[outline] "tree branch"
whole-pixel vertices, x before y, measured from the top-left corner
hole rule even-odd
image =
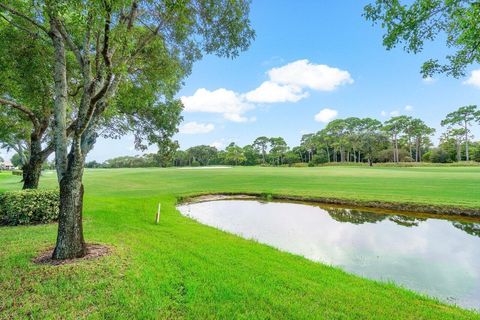
[[[84,59],[81,53],[81,52],[80,48],[76,45],[71,37],[66,30],[66,29],[62,21],[59,21],[57,27],[62,37],[66,42],[68,47],[72,50],[83,72],[84,63]]]
[[[160,29],[162,25],[162,23],[157,24],[159,25],[152,31],[149,27],[149,30],[152,32],[148,37],[144,38],[142,42],[140,43],[135,51],[127,61],[129,61],[136,57],[146,46],[150,41],[151,41],[157,36]]]
[[[70,95],[68,96],[75,97],[84,86],[82,85],[78,85],[80,86],[76,87],[75,91],[74,91],[68,94]]]
[[[105,95],[112,81],[113,76],[111,59],[109,50],[110,46],[110,37],[111,15],[112,9],[110,4],[105,0],[106,13],[103,44],[102,51],[102,55],[107,71],[107,76],[106,80],[103,85],[93,96],[90,100],[90,103],[84,119],[81,120],[81,127],[77,129],[77,134],[82,134],[88,126],[95,112],[97,102],[101,100]]]
[[[39,34],[32,31],[18,24],[11,20],[10,20],[4,15],[0,13],[0,17],[6,21],[13,26],[19,29],[20,30],[24,31],[34,38],[41,38]]]
[[[108,5],[106,5],[107,14],[105,23],[104,32],[104,38],[102,51],[102,55],[105,65],[107,69],[107,78],[104,84],[100,90],[92,97],[91,102],[91,106],[94,106],[105,94],[107,90],[110,85],[112,78],[112,66],[111,59],[109,51],[110,41],[110,35],[111,13],[111,7]]]
[[[40,155],[44,162],[55,150],[55,144],[53,140],[47,145],[47,147],[40,152]]]
[[[23,13],[20,12],[6,5],[7,4],[0,3],[0,8],[2,8],[13,14],[26,20],[38,28],[43,31],[49,36],[50,36],[50,33],[48,29],[43,26],[35,20],[34,19],[29,17]]]
[[[131,29],[133,25],[133,21],[135,20],[138,8],[138,3],[137,1],[133,1],[131,7],[130,16],[129,14],[127,28],[129,30]]]
[[[35,128],[37,128],[41,125],[38,119],[34,113],[28,108],[18,103],[6,99],[0,98],[0,104],[4,105],[9,106],[22,112],[26,114],[32,122]]]

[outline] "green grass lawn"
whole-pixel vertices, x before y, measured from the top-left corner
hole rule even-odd
[[[243,168],[199,170],[165,169],[98,169],[85,172],[85,234],[87,241],[108,244],[114,248],[111,256],[74,264],[53,267],[35,265],[31,261],[38,253],[55,244],[56,225],[0,228],[0,319],[26,318],[41,319],[51,318],[164,319],[398,319],[480,319],[479,314],[446,305],[395,286],[364,279],[333,268],[204,226],[180,215],[175,209],[176,197],[208,192],[252,192],[365,200],[405,202],[480,208],[480,167],[371,168],[361,167],[285,168],[257,168]],[[0,191],[20,189],[19,178],[3,172],[0,176]],[[56,183],[54,173],[46,173],[42,178],[42,187],[54,187]],[[158,201],[162,203],[161,224],[153,224]]]

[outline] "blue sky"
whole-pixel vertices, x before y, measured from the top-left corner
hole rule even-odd
[[[221,147],[233,141],[241,145],[249,144],[258,136],[283,136],[290,146],[298,144],[302,134],[320,130],[326,124],[315,120],[315,116],[323,109],[336,110],[338,118],[353,116],[378,118],[383,121],[389,118],[391,114],[405,114],[421,118],[440,133],[442,129],[439,124],[443,117],[460,106],[479,103],[480,93],[480,74],[472,81],[479,86],[464,83],[478,66],[470,66],[466,79],[456,79],[439,76],[428,82],[424,81],[419,72],[422,62],[431,57],[443,58],[447,52],[442,41],[427,44],[423,53],[416,55],[405,53],[400,47],[388,52],[382,45],[382,31],[379,26],[374,27],[361,16],[364,6],[368,1],[349,0],[341,1],[320,1],[258,0],[252,2],[251,19],[257,35],[249,50],[233,60],[208,56],[196,63],[190,76],[179,94],[187,105],[180,133],[175,136],[183,149],[200,144],[215,145]],[[140,154],[133,147],[133,137],[125,137],[120,140],[99,141],[88,158],[100,161],[116,156]],[[226,115],[218,100],[227,96],[236,99]],[[325,120],[336,112],[329,111],[316,118]],[[255,94],[248,94],[266,82],[266,86]],[[272,84],[281,93],[286,94],[283,98],[272,91]],[[287,102],[263,102],[283,99]]]

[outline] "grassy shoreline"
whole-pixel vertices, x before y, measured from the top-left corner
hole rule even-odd
[[[426,205],[414,203],[377,201],[361,201],[349,199],[335,198],[310,197],[294,196],[282,194],[250,193],[238,193],[233,192],[229,193],[202,193],[185,196],[180,196],[178,199],[179,202],[195,202],[197,198],[212,196],[212,200],[215,200],[215,196],[225,196],[225,199],[242,199],[243,196],[261,200],[282,200],[294,202],[340,206],[347,206],[353,209],[375,210],[379,209],[386,213],[401,212],[407,214],[426,214],[449,217],[467,217],[475,219],[480,217],[480,208],[471,208],[443,205]]]
[[[104,243],[115,248],[112,255],[96,260],[56,267],[34,265],[31,260],[55,242],[56,225],[0,228],[0,318],[67,318],[226,319],[312,319],[480,319],[480,314],[440,302],[388,283],[377,282],[349,274],[337,268],[318,263],[202,225],[179,214],[175,207],[179,198],[201,193],[249,192],[303,196],[332,196],[369,201],[395,197],[403,201],[480,208],[479,190],[480,172],[479,168],[428,168],[403,169],[331,168],[243,168],[206,170],[146,169],[90,170],[85,171],[85,235],[88,242]],[[18,177],[0,175],[0,191],[19,189]],[[50,188],[56,185],[54,174],[46,174],[42,179],[42,187]],[[157,203],[162,202],[162,215],[159,226],[153,223]]]

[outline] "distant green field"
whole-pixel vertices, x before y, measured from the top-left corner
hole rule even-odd
[[[98,169],[85,171],[85,233],[87,241],[109,244],[115,249],[112,255],[96,260],[55,267],[37,266],[30,262],[38,253],[54,244],[57,225],[0,228],[0,319],[21,318],[199,319],[438,319],[480,319],[479,314],[446,305],[395,286],[364,279],[333,268],[207,227],[181,216],[175,209],[177,197],[201,193],[251,192],[375,201],[390,201],[480,208],[480,167],[423,167],[407,168],[373,167],[269,168],[254,167],[223,169]],[[20,189],[19,177],[0,173],[0,191]],[[51,172],[42,176],[42,187],[55,187],[57,177]],[[153,223],[157,202],[162,202],[162,217],[159,226]]]

